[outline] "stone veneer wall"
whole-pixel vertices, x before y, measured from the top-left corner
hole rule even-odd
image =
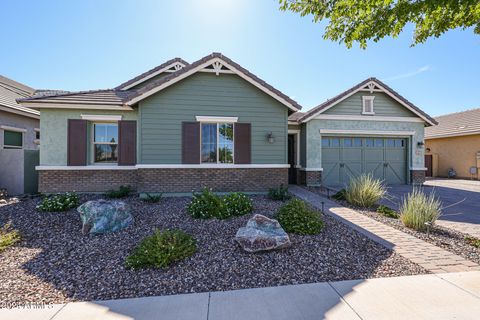
[[[277,187],[281,184],[288,185],[288,168],[238,168],[226,169],[204,168],[187,169],[179,168],[161,168],[157,169],[151,168],[127,170],[39,170],[39,192],[51,193],[72,191],[83,192],[102,192],[112,189],[117,189],[121,185],[130,185],[139,192],[187,193],[200,190],[206,186],[214,191],[223,192],[239,191],[250,192],[264,192],[273,187]]]
[[[411,176],[411,180],[410,178],[411,184],[422,184],[425,182],[426,176],[426,171],[424,170],[411,170],[410,172]]]

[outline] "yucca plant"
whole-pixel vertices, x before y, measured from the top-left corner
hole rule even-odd
[[[423,231],[434,224],[441,214],[441,203],[435,195],[433,191],[428,195],[424,193],[422,189],[415,186],[411,193],[404,197],[400,207],[400,219],[406,227],[419,231]]]
[[[345,197],[347,201],[351,204],[356,206],[365,208],[369,208],[375,205],[386,193],[386,189],[381,180],[376,179],[370,174],[362,174],[362,175],[352,178],[349,183],[345,190]]]

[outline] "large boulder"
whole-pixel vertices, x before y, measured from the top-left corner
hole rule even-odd
[[[252,252],[265,251],[277,249],[282,249],[290,246],[291,244],[288,234],[283,229],[277,220],[271,219],[262,215],[257,214],[248,221],[246,226],[239,229],[236,234],[235,239],[244,250],[248,252]]]
[[[127,227],[133,223],[134,219],[130,212],[130,209],[125,202],[119,201],[109,201],[101,199],[103,200],[88,201],[77,208],[77,210],[80,214],[82,222],[82,231],[84,234],[89,233],[93,234],[114,232]]]

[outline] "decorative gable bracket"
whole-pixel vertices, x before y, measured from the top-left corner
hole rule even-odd
[[[382,92],[385,90],[383,90],[379,87],[378,86],[375,82],[371,81],[370,81],[359,90],[362,91],[367,91],[371,93],[376,92]]]
[[[211,65],[209,65],[198,71],[203,72],[207,72],[214,73],[218,76],[221,74],[219,73],[229,74],[233,74],[234,72],[224,65],[221,60],[214,60]]]

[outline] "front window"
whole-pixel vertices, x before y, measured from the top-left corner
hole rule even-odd
[[[21,132],[4,130],[4,149],[22,149],[23,147],[23,133]]]
[[[94,163],[114,163],[118,161],[118,125],[115,123],[96,123],[92,126],[94,126],[93,142],[94,156]]]
[[[233,163],[233,147],[234,143],[233,128],[233,123],[201,123],[201,163]]]

